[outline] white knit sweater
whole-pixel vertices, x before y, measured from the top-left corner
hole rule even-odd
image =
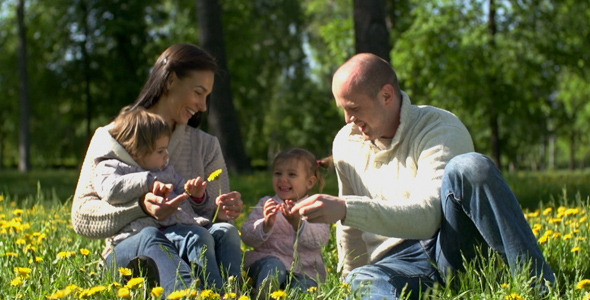
[[[412,105],[408,96],[403,92],[400,125],[388,149],[380,150],[371,141],[365,140],[358,128],[352,123],[343,127],[337,135],[333,144],[333,156],[339,183],[339,195],[346,200],[347,213],[344,221],[338,224],[337,235],[339,255],[339,264],[345,276],[356,267],[375,262],[404,239],[424,239],[432,237],[439,229],[442,215],[440,196],[440,190],[445,166],[450,159],[459,154],[473,151],[473,143],[468,131],[458,118],[449,112],[434,107]]]

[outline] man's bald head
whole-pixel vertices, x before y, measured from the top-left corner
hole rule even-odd
[[[336,83],[341,87],[347,87],[349,93],[362,93],[374,99],[378,93],[385,84],[390,84],[395,88],[397,98],[401,100],[401,94],[399,84],[395,72],[389,63],[383,59],[373,54],[367,53],[361,53],[352,57],[339,68],[335,73],[333,79],[333,88]]]

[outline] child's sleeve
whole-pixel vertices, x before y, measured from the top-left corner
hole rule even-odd
[[[96,167],[93,182],[96,191],[101,200],[106,201],[111,204],[123,204],[134,201],[141,197],[148,192],[153,184],[155,177],[151,173],[146,171],[138,172],[132,172],[126,175],[125,167],[118,160],[106,160],[99,163]]]
[[[259,200],[259,201],[250,214],[248,219],[243,225],[241,229],[241,237],[243,242],[247,245],[255,248],[259,246],[267,240],[270,235],[272,231],[265,233],[263,229],[264,219],[264,215],[263,208],[266,201],[272,197],[266,196]]]

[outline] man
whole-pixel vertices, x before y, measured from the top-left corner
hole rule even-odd
[[[485,156],[473,152],[473,144],[469,132],[456,116],[446,111],[432,107],[412,105],[408,96],[400,89],[396,74],[390,64],[377,56],[365,53],[354,56],[336,71],[333,78],[332,89],[337,104],[344,112],[346,124],[338,133],[333,144],[333,157],[339,184],[339,197],[321,194],[314,195],[293,207],[310,222],[338,222],[337,237],[340,269],[354,290],[360,288],[367,299],[398,298],[406,285],[414,298],[433,282],[448,280],[451,271],[463,269],[462,255],[468,259],[475,257],[475,245],[492,248],[500,253],[515,272],[531,259],[531,275],[551,281],[555,280],[553,272],[546,262],[516,198],[491,160]]]

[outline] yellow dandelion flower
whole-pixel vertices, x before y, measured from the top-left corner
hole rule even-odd
[[[512,293],[509,295],[505,296],[505,299],[508,300],[523,300],[524,298],[517,293]]]
[[[15,286],[16,287],[20,286],[24,283],[21,276],[17,276],[17,277],[13,279],[10,283],[11,286]]]
[[[511,286],[509,285],[510,284],[505,283],[501,284],[501,287],[505,289],[507,289]]]
[[[313,287],[310,287],[306,290],[310,293],[315,293],[317,291],[317,287],[315,286],[311,286]]]
[[[13,214],[16,215],[21,215],[25,212],[24,211],[23,209],[15,209],[14,211],[13,209]]]
[[[568,240],[572,238],[573,238],[573,234],[569,233],[571,234],[565,234],[563,237],[564,240]]]
[[[577,252],[581,250],[581,247],[575,246],[577,247],[572,248],[571,251],[573,253]]]
[[[590,286],[590,279],[584,279],[580,281],[576,284],[576,288],[579,289],[584,289],[589,286]]]
[[[200,296],[201,299],[206,300],[218,300],[220,299],[220,295],[216,293],[211,290],[208,289],[206,290],[201,291]]]
[[[18,257],[18,253],[12,252],[6,252],[5,255],[7,257]]]
[[[550,238],[546,235],[541,236],[538,240],[538,243],[541,244],[546,243],[548,240]]]
[[[223,297],[223,299],[235,299],[237,295],[236,293],[231,292],[229,293],[225,293]]]
[[[131,279],[127,282],[126,287],[132,289],[137,287],[141,287],[144,281],[144,278],[142,277],[137,277]]]
[[[5,200],[3,199],[5,199],[3,194],[0,194],[0,202],[3,201]]]
[[[15,244],[20,245],[24,245],[26,244],[26,240],[22,238],[20,238],[16,240],[15,243]]]
[[[223,171],[222,169],[218,169],[214,171],[208,176],[207,181],[210,182],[216,180]]]
[[[79,250],[82,255],[86,256],[90,254],[91,252],[90,250],[85,248],[82,248]]]
[[[72,251],[62,251],[57,254],[57,258],[61,259],[68,258],[76,254],[76,252]]]
[[[351,291],[351,287],[350,284],[344,282],[342,283],[341,283],[340,287],[344,289],[349,292]]]
[[[121,287],[123,288],[118,289],[117,294],[118,297],[123,298],[129,298],[131,297],[131,293],[129,289],[125,287]]]
[[[562,221],[562,219],[560,218],[553,218],[549,220],[549,223],[553,224],[557,223],[561,223]]]
[[[79,297],[82,298],[94,295],[102,292],[108,289],[104,286],[95,286],[88,289],[85,289],[80,292]]]
[[[46,296],[46,298],[51,299],[59,299],[64,298],[70,295],[73,290],[75,290],[75,288],[66,287],[65,289],[59,290],[51,294]]]
[[[584,216],[579,219],[579,223],[585,223],[586,222],[588,217],[586,216]]]
[[[272,292],[270,296],[271,298],[276,300],[279,299],[285,299],[287,295],[285,291],[281,290],[277,290],[277,291]]]
[[[164,291],[164,289],[163,287],[157,286],[158,287],[154,287],[151,291],[150,294],[152,297],[159,298],[163,295]]]
[[[195,290],[189,289],[184,289],[186,290],[181,290],[175,291],[168,295],[167,299],[181,299],[187,297],[194,297],[198,294],[197,293]]]
[[[28,278],[29,276],[32,271],[30,268],[20,267],[16,267],[15,266],[14,271],[16,274],[25,278]]]
[[[536,210],[536,211],[528,213],[525,216],[528,218],[535,218],[539,216],[540,215],[540,211],[538,210]]]
[[[245,295],[241,295],[238,299],[239,300],[250,300],[250,298],[249,297]]]
[[[131,276],[132,274],[132,270],[128,268],[121,267],[121,268],[118,269],[118,270],[120,274],[120,275],[125,276]]]

